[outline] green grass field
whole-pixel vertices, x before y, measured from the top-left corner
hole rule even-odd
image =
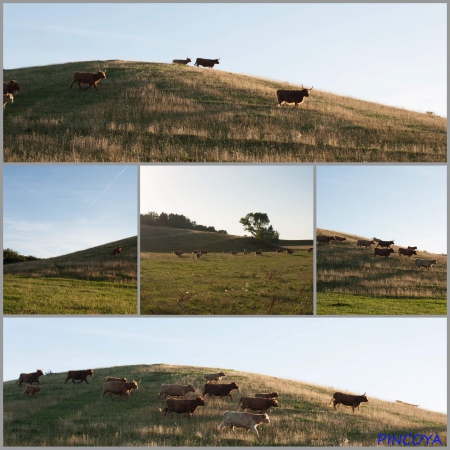
[[[387,258],[373,256],[373,249],[356,247],[357,240],[366,238],[318,228],[317,235],[337,235],[348,238],[345,242],[338,243],[332,240],[331,246],[324,244],[317,244],[317,314],[359,314],[396,315],[410,314],[415,315],[445,315],[447,308],[447,255],[438,255],[419,250],[416,256],[409,258],[399,256],[397,252],[398,246],[393,246],[395,252]],[[415,269],[414,262],[415,257],[426,259],[436,259],[439,263],[431,269]]]
[[[277,107],[276,90],[300,88],[287,83],[221,71],[219,66],[213,70],[159,63],[111,60],[82,62],[8,70],[4,71],[4,80],[16,79],[23,87],[12,104],[8,104],[4,116],[4,162],[153,162],[157,161],[184,162],[303,162],[307,161],[366,162],[446,162],[447,123],[445,118],[405,110],[336,95],[314,89],[298,110],[290,106]],[[97,72],[99,68],[106,71],[107,78],[99,82],[98,89],[80,90],[76,85],[68,90],[75,71]]]
[[[3,314],[137,314],[137,238],[133,237],[67,255],[48,259],[5,265],[3,283]],[[114,257],[109,255],[110,248],[123,245],[122,255]]]
[[[254,252],[266,244],[259,242],[254,239],[216,233],[142,226],[141,231],[141,314],[214,314],[261,315],[313,314],[313,253],[307,253],[308,241],[288,241],[287,247],[294,249],[294,254],[276,253],[273,248],[263,251],[261,256],[256,256]],[[208,249],[211,253],[198,259],[191,253],[195,249]],[[172,250],[184,249],[186,253],[179,257],[173,255]],[[222,251],[239,251],[237,256]],[[253,252],[244,256],[243,248]],[[286,245],[282,240],[279,245]]]
[[[367,393],[369,402],[361,404],[360,411],[341,406],[335,411],[328,405],[335,389],[284,379],[224,369],[154,364],[96,369],[93,377],[89,377],[89,384],[64,384],[66,373],[58,373],[40,377],[42,391],[33,398],[22,397],[23,390],[13,381],[4,382],[4,417],[3,446],[246,446],[376,446],[378,434],[404,434],[409,433],[438,434],[442,442],[446,446],[447,415],[371,398]],[[239,390],[233,392],[233,399],[206,398],[204,407],[200,407],[191,419],[177,415],[163,416],[158,410],[164,406],[164,399],[158,399],[159,387],[165,383],[193,384],[197,394],[202,392],[204,384],[203,373],[223,371],[227,374],[222,383],[237,382]],[[238,410],[238,401],[241,396],[251,396],[258,392],[269,392],[278,391],[279,407],[269,410],[270,424],[263,424],[258,427],[260,438],[237,428],[235,435],[228,428],[218,433],[217,429],[226,410]],[[131,401],[124,397],[100,399],[105,376],[117,376],[140,381],[138,389],[131,392]],[[191,392],[188,398],[195,398]]]

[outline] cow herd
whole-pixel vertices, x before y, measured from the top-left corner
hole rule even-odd
[[[227,375],[223,372],[204,374],[205,384],[201,395],[191,400],[186,396],[191,392],[195,395],[195,389],[193,385],[171,384],[164,384],[160,387],[158,398],[164,397],[165,402],[163,408],[158,409],[164,415],[181,414],[191,418],[198,408],[207,406],[204,399],[218,397],[222,399],[227,396],[233,399],[232,392],[239,389],[239,385],[235,382],[221,384],[220,379]],[[236,406],[239,411],[224,411],[222,421],[217,428],[220,433],[227,425],[234,433],[234,428],[241,428],[252,431],[256,437],[260,437],[256,426],[270,423],[267,413],[271,408],[278,408],[278,392],[269,393],[255,393],[253,397],[249,396],[241,396]],[[113,377],[109,376],[105,379],[101,395],[102,402],[106,393],[113,399],[112,393],[116,396],[124,396],[131,400],[131,392],[138,389],[138,382],[134,380],[130,382],[124,377]],[[29,374],[21,373],[17,382],[21,387],[23,383],[27,383],[23,396],[27,395],[33,397],[41,390],[39,379],[44,373],[39,368],[37,371]],[[335,410],[339,404],[352,407],[353,412],[363,402],[368,402],[366,395],[358,396],[335,392],[329,405],[333,404]],[[68,371],[64,385],[70,380],[75,384],[80,384],[84,381],[88,384],[88,377],[94,375],[94,369]],[[245,412],[251,410],[258,413]],[[39,386],[32,386],[36,382]]]
[[[377,244],[374,249],[373,257],[378,256],[387,258],[396,251],[390,246],[394,245],[394,240],[386,241],[375,237],[370,240],[364,239],[358,239],[356,245],[359,248],[371,248],[371,246]],[[347,238],[336,236],[318,235],[316,240],[318,244],[325,243],[331,246],[331,241],[342,242]],[[399,257],[404,256],[410,258],[414,255],[417,255],[417,246],[409,246],[406,248],[398,248],[397,252]],[[437,260],[429,260],[416,258],[415,261],[415,266],[417,269],[424,268],[431,269],[433,265],[437,265]]]
[[[203,255],[208,255],[209,250],[193,250],[192,253],[195,259],[199,259]],[[277,248],[273,250],[277,253],[285,253],[288,255],[293,255],[294,251],[293,249],[285,249]],[[258,256],[262,256],[263,249],[256,250],[254,253],[245,249],[243,251],[243,255],[252,254]],[[172,254],[182,259],[182,255],[187,253],[181,250],[173,250]],[[235,251],[229,251],[223,250],[222,254],[230,254],[236,256],[241,252]],[[312,247],[307,251],[312,253]],[[266,249],[263,251],[270,251],[270,249]]]

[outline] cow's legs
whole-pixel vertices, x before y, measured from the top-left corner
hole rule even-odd
[[[251,431],[259,438],[259,435],[255,425],[252,425],[251,427]]]

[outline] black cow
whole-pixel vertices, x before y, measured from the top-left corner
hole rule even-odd
[[[378,248],[374,248],[374,256],[381,256],[386,258],[389,257],[390,254],[394,252],[395,251],[391,248],[383,249]]]
[[[201,66],[211,68],[213,68],[215,64],[219,64],[219,61],[220,59],[221,58],[212,60],[212,59],[197,58],[195,63],[194,66]]]
[[[351,406],[354,413],[355,407],[359,409],[359,405],[363,402],[369,402],[365,394],[361,395],[356,395],[346,394],[339,392],[335,392],[329,404],[330,407],[332,403],[333,404],[335,411],[338,404],[342,404],[345,406]]]
[[[399,248],[398,250],[399,256],[402,255],[410,257],[413,255],[417,255],[417,254],[416,250],[410,249]]]
[[[281,106],[283,102],[290,103],[294,103],[297,109],[299,104],[303,103],[305,97],[310,97],[310,91],[314,88],[307,89],[303,89],[303,85],[301,90],[277,90],[278,106]]]
[[[228,384],[217,384],[207,383],[202,394],[203,396],[208,395],[211,397],[214,396],[218,396],[221,398],[225,396],[232,398],[231,392],[236,389],[239,389],[239,386],[234,382]]]
[[[65,382],[65,385],[70,378],[74,384],[76,380],[80,380],[78,384],[79,384],[83,381],[85,381],[88,385],[87,377],[89,376],[93,376],[94,372],[94,370],[90,369],[87,370],[69,371]]]
[[[394,240],[390,241],[387,241],[379,240],[377,246],[377,247],[386,248],[391,247],[389,246],[394,245]]]

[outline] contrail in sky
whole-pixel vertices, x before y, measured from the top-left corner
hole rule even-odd
[[[128,167],[127,165],[117,176],[107,187],[94,201],[91,206],[107,191],[111,186],[120,176]]]

